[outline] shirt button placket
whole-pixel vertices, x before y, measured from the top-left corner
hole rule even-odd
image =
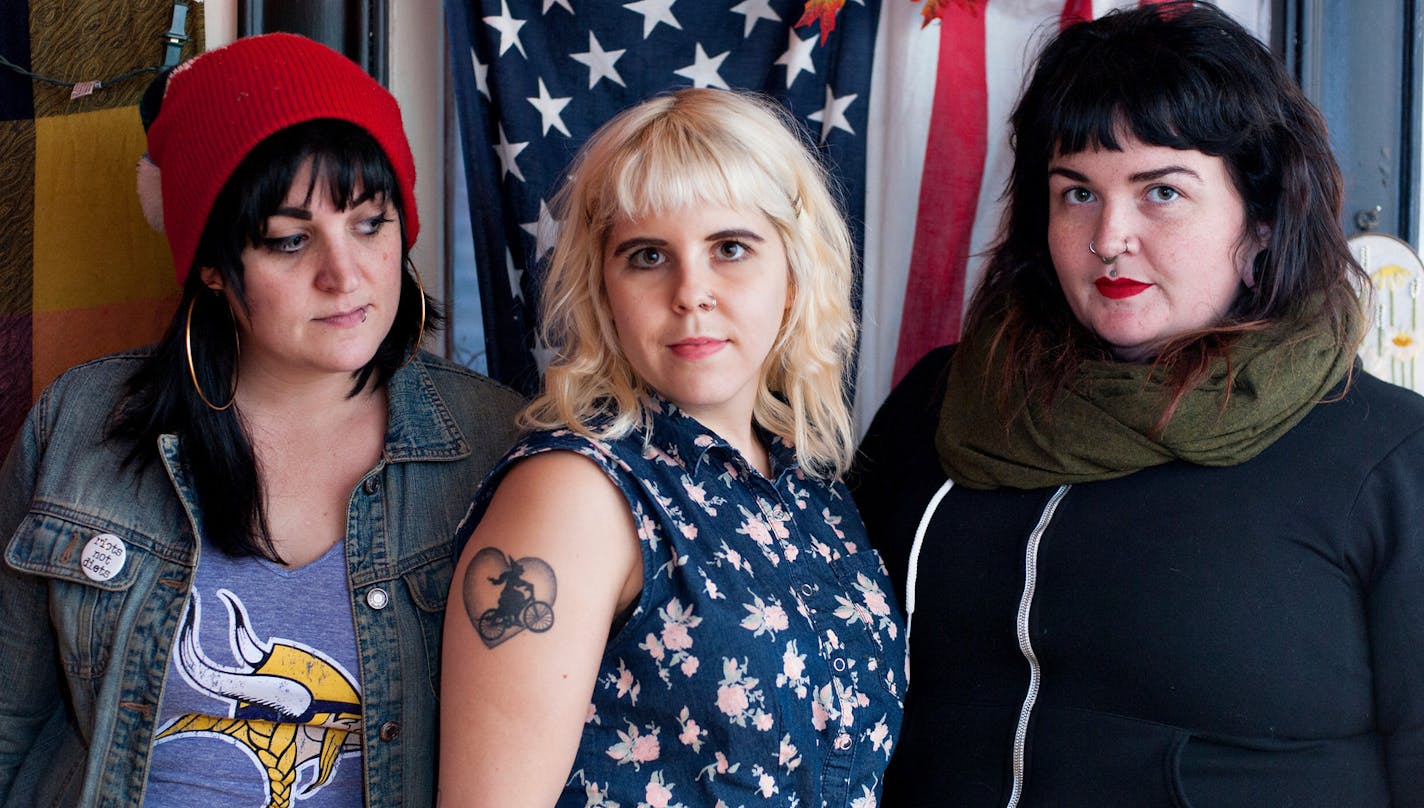
[[[825,764],[822,786],[824,803],[831,806],[844,806],[849,804],[854,755],[854,738],[842,727],[831,741],[832,750]]]

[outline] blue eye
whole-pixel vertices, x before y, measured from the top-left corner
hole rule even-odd
[[[1169,202],[1174,200],[1180,196],[1180,192],[1176,189],[1170,186],[1164,185],[1157,185],[1148,190],[1149,196],[1153,201],[1160,202]]]
[[[308,239],[306,234],[300,233],[282,237],[271,237],[262,239],[262,245],[269,250],[281,253],[294,253],[298,251],[304,246]]]
[[[366,219],[362,224],[362,232],[367,235],[374,235],[378,233],[383,229],[384,225],[395,220],[383,212],[382,214]]]

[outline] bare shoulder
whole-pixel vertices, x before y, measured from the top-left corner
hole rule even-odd
[[[606,516],[629,512],[629,505],[614,481],[591,459],[572,451],[557,450],[544,452],[519,460],[506,473],[493,497],[484,522],[497,517],[497,511],[513,509],[513,515],[522,520],[541,520],[586,522],[592,515]]]
[[[548,451],[518,461],[506,473],[464,551],[456,578],[464,581],[466,598],[482,601],[474,592],[499,573],[488,574],[492,560],[511,566],[526,559],[533,568],[546,571],[549,585],[559,587],[561,602],[579,601],[579,607],[612,613],[635,600],[642,584],[642,560],[631,510],[618,487],[594,461],[571,451]]]

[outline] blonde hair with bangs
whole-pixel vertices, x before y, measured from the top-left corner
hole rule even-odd
[[[851,301],[853,253],[850,236],[821,165],[797,136],[797,123],[775,102],[748,93],[708,89],[686,89],[645,101],[608,121],[583,145],[551,207],[561,225],[541,294],[541,335],[555,355],[545,371],[543,392],[520,414],[523,427],[567,428],[602,440],[622,437],[648,418],[639,396],[650,388],[637,377],[620,348],[602,276],[604,245],[616,219],[663,214],[699,204],[761,212],[782,238],[789,265],[789,305],[774,344],[765,361],[753,416],[756,423],[793,444],[801,467],[814,476],[834,479],[846,470],[854,452],[854,442],[844,383],[856,333]]]

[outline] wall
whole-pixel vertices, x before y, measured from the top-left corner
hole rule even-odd
[[[36,81],[0,68],[0,285],[0,451],[6,451],[34,396],[62,370],[83,360],[157,339],[175,307],[178,292],[167,244],[142,218],[134,189],[134,165],[146,146],[135,104],[149,81],[144,74],[72,99],[70,89]],[[101,80],[161,63],[161,34],[169,29],[174,4],[165,0],[106,0],[99,2],[44,0],[7,0],[0,11],[0,54],[35,73],[71,81]],[[189,55],[203,43],[203,7],[195,4],[188,19]]]

